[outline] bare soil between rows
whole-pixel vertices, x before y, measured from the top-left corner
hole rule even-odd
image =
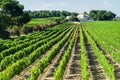
[[[116,75],[115,76],[116,80],[120,80],[120,64],[115,60],[113,58],[110,54],[111,53],[109,53],[99,44],[89,32],[88,30],[87,32],[94,41],[95,41],[96,45],[99,49],[100,50],[101,50],[103,54],[104,54],[106,58],[110,63],[111,64],[114,66],[114,73],[112,73]]]
[[[89,43],[85,34],[83,30],[83,33],[85,44],[86,49],[87,53],[87,54],[89,65],[90,72],[92,73],[92,78],[90,79],[95,80],[108,80],[106,73],[105,73],[103,68],[100,64],[99,61],[95,55],[91,46]]]
[[[37,59],[29,66],[22,71],[19,75],[15,75],[12,79],[13,80],[23,80],[27,78],[28,80],[30,77],[30,73],[33,66],[37,66],[38,61],[41,59],[46,57],[48,53],[52,48],[56,47],[56,44],[58,43],[55,44],[48,50],[42,55]]]
[[[73,33],[72,33],[68,40],[62,48],[56,57],[53,59],[51,64],[45,69],[43,73],[39,75],[38,80],[54,80],[54,73],[58,66],[60,61],[61,60],[63,55],[65,51],[68,47],[68,45],[73,35]]]
[[[74,44],[74,45],[71,55],[70,59],[66,68],[66,70],[63,77],[63,80],[81,80],[81,71],[80,58],[81,58],[80,53],[80,33],[79,28],[78,30],[75,43]]]

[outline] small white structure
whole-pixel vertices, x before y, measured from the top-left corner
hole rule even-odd
[[[66,16],[66,18],[67,20],[71,19],[71,16]]]
[[[80,14],[76,17],[81,21],[79,22],[85,22],[94,21],[93,18],[92,18],[88,15],[84,14]]]

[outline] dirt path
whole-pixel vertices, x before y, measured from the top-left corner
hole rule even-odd
[[[67,48],[70,41],[72,37],[73,33],[72,33],[68,40],[62,48],[58,54],[53,60],[51,64],[47,67],[41,75],[39,75],[38,80],[54,80],[54,74],[55,70],[57,67],[58,66],[63,54]]]
[[[91,35],[87,30],[87,32],[91,37],[94,41],[95,41],[96,45],[99,49],[100,50],[102,51],[106,58],[106,59],[110,61],[110,65],[111,63],[113,65],[115,70],[114,71],[116,79],[116,80],[120,80],[120,64],[115,60],[113,58],[100,44],[92,37],[94,36],[91,36]]]
[[[87,39],[84,33],[83,32],[85,44],[88,58],[89,66],[90,71],[92,74],[92,80],[108,80],[106,73],[105,73],[103,68],[100,64],[97,58],[94,53],[92,48]]]
[[[73,50],[69,61],[66,70],[63,77],[63,80],[80,80],[81,79],[81,65],[80,65],[80,34],[79,33],[81,33],[78,31],[77,36],[76,36],[76,40],[73,48]],[[79,30],[79,29],[78,29]]]

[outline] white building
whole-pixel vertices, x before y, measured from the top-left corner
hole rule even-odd
[[[92,18],[88,15],[84,14],[80,14],[76,17],[81,21],[79,22],[85,22],[94,21],[93,18]]]
[[[68,21],[71,17],[72,16],[66,16],[66,18]]]

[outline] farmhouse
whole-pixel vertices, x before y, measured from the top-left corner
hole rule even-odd
[[[66,18],[68,21],[71,17],[72,16],[66,16]]]
[[[93,18],[92,19],[89,15],[85,14],[80,14],[76,17],[78,18],[80,22],[85,22],[94,21]]]

